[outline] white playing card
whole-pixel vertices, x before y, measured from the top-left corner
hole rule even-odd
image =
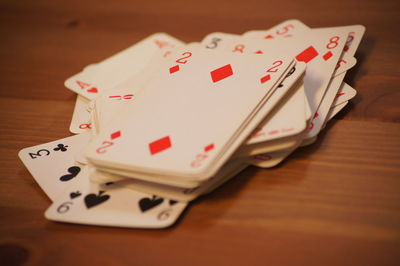
[[[79,182],[71,186],[49,207],[45,213],[46,218],[54,221],[94,225],[139,228],[164,228],[172,225],[177,219],[186,207],[187,203],[171,200],[125,188],[121,185],[111,184],[105,188],[100,186],[99,184],[91,183],[87,175],[79,178]]]
[[[351,55],[346,54],[342,54],[342,58],[340,58],[337,64],[333,77],[337,76],[347,71],[356,65],[357,61],[358,60],[354,57],[349,56]]]
[[[228,145],[228,149],[231,150],[222,155],[222,157],[225,161],[229,159],[233,153],[237,150],[238,146],[243,143],[249,137],[250,133],[255,131],[256,128],[261,122],[273,109],[282,99],[292,87],[288,86],[284,86],[277,88],[282,84],[284,77],[287,77],[288,73],[296,66],[296,62],[292,62],[285,72],[282,78],[278,81],[277,86],[274,86],[273,95],[269,94],[268,100],[261,109],[261,110],[254,115],[254,117],[243,130],[241,136],[236,139],[236,145]]]
[[[348,101],[346,101],[331,107],[326,118],[322,127],[322,129],[325,128],[326,124],[339,112],[348,104]],[[312,144],[316,141],[317,137],[318,136],[314,136],[314,137],[306,139],[303,140],[300,146],[307,146]]]
[[[125,80],[96,98],[93,113],[95,122],[96,134],[101,130],[118,114],[122,111],[125,105],[136,100],[138,94],[146,85],[149,79],[153,78],[162,62],[164,60],[168,58],[168,56],[163,57],[153,57],[145,68],[137,74],[134,75]]]
[[[305,115],[303,111],[303,114],[300,119],[303,121],[303,130],[295,134],[281,135],[281,137],[257,143],[250,145],[247,144],[242,146],[235,154],[236,157],[249,157],[247,156],[263,153],[270,152],[287,149],[298,143],[299,139],[303,137],[306,131],[307,125],[304,119]],[[265,131],[257,131],[259,132],[252,135],[257,137],[257,134],[276,134],[276,127],[275,130],[273,129]],[[273,120],[277,117],[275,115],[270,121],[271,125],[276,124]],[[285,124],[285,121],[281,121],[281,123]],[[302,110],[301,109],[296,111],[298,112]],[[294,117],[296,115],[291,115]],[[292,119],[288,119],[289,121]],[[265,127],[268,128],[268,126]]]
[[[175,177],[158,175],[157,176],[153,175],[144,174],[135,172],[135,173],[118,170],[108,168],[104,171],[111,173],[125,176],[130,177],[137,179],[137,178],[145,180],[150,181],[156,182],[160,184],[167,184],[184,188],[186,192],[189,187],[192,190],[199,187],[199,183],[191,181],[180,179],[179,178],[175,179]],[[273,104],[269,100],[267,104],[266,103],[267,108],[272,108]],[[221,168],[221,172],[226,172],[226,167]],[[278,89],[282,90],[287,90],[284,85],[283,87]],[[300,66],[298,71],[302,71],[303,66]],[[100,182],[105,181],[104,179],[100,179]],[[276,98],[275,101],[279,101],[279,98]],[[259,116],[264,118],[264,115]],[[193,197],[193,195],[187,195],[189,196]],[[289,84],[286,81],[285,84]],[[282,94],[282,92],[276,94]],[[98,176],[94,176],[97,178],[98,180]],[[246,133],[246,137],[247,135],[249,133]],[[100,169],[102,168],[97,167]],[[112,180],[107,180],[110,181]]]
[[[180,178],[175,178],[171,176],[164,175],[160,175],[144,173],[135,172],[117,169],[100,167],[97,166],[96,169],[103,172],[119,176],[126,178],[132,178],[162,184],[168,185],[185,188],[194,188],[198,186],[200,182],[196,181],[187,180]],[[98,176],[93,176],[101,183],[112,182],[116,181],[115,176],[107,180],[104,175],[100,180]],[[121,178],[116,178],[119,179]]]
[[[248,146],[263,142],[286,137],[296,135],[302,132],[306,129],[306,110],[304,98],[305,98],[304,87],[301,79],[295,86],[293,94],[288,96],[288,98],[281,103],[276,112],[271,114],[271,118],[262,123],[257,131],[250,137],[245,146]],[[300,66],[299,63],[296,67]]]
[[[82,165],[76,163],[74,157],[86,144],[89,140],[90,134],[84,133],[55,141],[23,149],[19,153],[19,157],[35,179],[35,180],[52,201],[69,185],[78,181],[77,175],[82,171]]]
[[[284,56],[278,58],[272,56],[260,57],[259,55],[249,56],[232,57],[228,54],[214,53],[200,48],[196,49],[187,50],[181,49],[180,55],[163,65],[165,70],[157,79],[153,79],[146,88],[138,94],[138,101],[129,106],[129,124],[123,118],[118,120],[95,140],[89,149],[87,156],[94,165],[115,166],[122,169],[156,173],[161,173],[180,176],[187,178],[207,178],[215,174],[218,167],[211,164],[225,146],[231,141],[231,137],[241,126],[254,109],[284,73],[292,61]],[[226,94],[231,97],[227,100],[221,109],[221,101],[226,99]],[[277,71],[270,74],[264,72],[272,68]]]
[[[94,99],[102,92],[112,87],[138,72],[144,68],[153,56],[157,55],[164,56],[168,55],[174,47],[183,45],[182,42],[165,33],[156,33],[128,48],[99,63],[88,71],[81,72],[69,78],[65,82],[65,86],[69,89],[88,99]]]
[[[306,142],[300,142],[290,148],[283,145],[280,150],[276,149],[272,149],[266,150],[250,157],[248,163],[259,167],[266,168],[274,167],[281,162],[295,150],[299,145],[304,146],[312,144],[316,140],[316,136],[312,138],[306,139]],[[343,109],[348,102],[347,101],[338,103],[336,106],[331,107],[329,111],[323,126],[322,128],[324,128],[327,122],[335,116],[339,111]],[[343,95],[348,96],[355,95],[352,88],[343,82],[340,91],[345,91]],[[318,119],[318,113],[317,111],[315,118]],[[349,95],[345,95],[347,91]]]
[[[150,181],[154,181],[162,184],[166,184],[173,185],[177,184],[177,186],[185,188],[195,188],[199,186],[199,183],[194,183],[197,185],[190,184],[189,185],[188,180],[183,179],[172,176],[165,176],[159,175],[155,176],[154,174],[149,175],[147,174],[143,175],[142,173],[134,172],[126,172],[119,170],[115,171],[108,168],[109,169],[105,169],[105,171],[118,174],[120,173],[123,175],[135,178],[136,179],[138,178]],[[268,103],[263,107],[267,109],[265,109],[263,114],[258,114],[255,116],[259,116],[258,121],[264,117],[265,117],[265,113],[269,111],[274,105],[268,101]],[[241,143],[246,136],[251,132],[249,131],[242,136],[242,140],[237,141]],[[250,128],[254,128],[254,126],[260,123],[256,121]],[[273,100],[278,101],[279,101],[279,98]],[[285,87],[281,88],[279,89],[281,90]],[[289,69],[291,68],[290,66]]]
[[[248,158],[247,157],[259,154],[266,153],[274,152],[282,150],[286,150],[298,144],[299,140],[304,136],[304,133],[293,136],[292,136],[281,138],[274,140],[263,142],[262,142],[257,145],[250,146],[250,148],[248,149],[240,149],[236,154],[235,152],[235,157],[243,158],[244,157]]]
[[[347,101],[341,103],[331,107],[329,111],[322,127],[322,129],[324,129],[329,121],[335,117],[349,102]]]
[[[137,96],[135,91],[131,89],[127,90],[125,88],[134,88],[138,86],[138,83],[134,79],[129,80],[131,81],[124,82],[124,85],[120,85],[120,91],[118,91],[113,88],[111,92],[106,93],[96,99],[96,110],[98,105],[102,107],[97,110],[101,113],[100,117],[103,117],[98,120],[104,120],[104,125],[113,116],[119,112],[116,110],[121,110],[121,106],[128,103],[132,100],[133,96],[136,98]],[[103,170],[109,173],[121,175],[137,179],[138,177],[147,181],[156,182],[162,184],[167,184],[185,188],[193,188],[199,185],[196,183],[192,183],[184,182],[181,180],[172,181],[172,178],[160,176],[155,177],[154,175],[146,175],[107,168]],[[300,76],[306,66],[300,63],[296,70],[298,74],[293,71],[291,73],[291,80],[296,76],[293,73]],[[109,182],[117,180],[111,177],[107,178],[100,178],[99,179],[100,175],[95,176],[98,182]],[[282,86],[290,86],[290,82],[286,80],[282,82]],[[130,95],[129,99],[125,99],[120,95]],[[112,99],[108,99],[110,95],[115,95]],[[288,90],[284,88],[280,88],[280,90]],[[138,75],[141,77],[144,75]]]
[[[321,102],[316,112],[310,128],[305,138],[311,138],[317,135],[321,129],[323,125],[325,120],[333,101],[334,101],[340,87],[344,78],[346,72],[345,72],[333,78],[332,78]],[[365,27],[361,25],[354,25],[352,26],[343,27],[348,34],[347,40],[346,44],[344,48],[343,55],[349,56],[353,56],[360,42],[365,31]]]
[[[91,128],[90,115],[89,111],[87,109],[89,101],[85,98],[83,96],[77,95],[75,106],[73,113],[72,118],[70,125],[70,132],[75,134],[79,134],[85,132],[90,131]]]
[[[337,94],[336,95],[334,100],[332,104],[332,107],[348,101],[355,97],[357,93],[357,91],[347,84],[348,83],[343,82],[342,83]]]
[[[114,182],[128,188],[134,189],[134,190],[157,195],[180,201],[190,201],[194,199],[215,187],[219,184],[219,185],[226,181],[245,168],[248,165],[241,160],[236,159],[227,163],[220,169],[216,175],[195,187],[191,188],[176,187],[168,185],[163,185],[158,183],[154,183],[137,179],[128,178],[116,180]],[[100,171],[94,171],[91,176],[91,180],[95,180],[97,182],[106,179],[111,175]]]
[[[329,110],[332,105],[332,95],[331,97],[332,91],[337,91],[337,89],[342,83],[344,76],[347,73],[343,73],[331,79],[331,81],[328,87],[328,91],[330,91],[330,94],[326,97],[323,98],[321,103],[317,111],[315,112],[309,127],[308,130],[307,134],[305,135],[305,139],[311,138],[317,135],[321,129],[324,121]]]

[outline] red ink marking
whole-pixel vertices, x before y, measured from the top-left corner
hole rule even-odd
[[[165,150],[171,147],[172,146],[171,141],[169,136],[167,136],[157,140],[150,143],[149,144],[150,153],[153,155]]]
[[[214,83],[224,79],[232,75],[233,75],[233,71],[231,65],[229,64],[214,70],[210,72],[212,80]]]

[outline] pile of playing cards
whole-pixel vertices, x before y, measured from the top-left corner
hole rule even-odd
[[[78,94],[70,130],[78,135],[21,150],[19,156],[41,187],[53,202],[45,214],[49,220],[85,224],[128,227],[161,228],[173,224],[190,201],[211,191],[233,177],[249,165],[267,168],[278,164],[298,147],[312,143],[324,126],[357,92],[343,81],[346,72],[357,63],[354,55],[366,28],[360,25],[311,29],[298,20],[288,20],[268,30],[249,31],[243,34],[211,33],[199,43],[186,44],[164,33],[157,33],[105,60],[88,66],[81,72],[66,80],[65,86]]]

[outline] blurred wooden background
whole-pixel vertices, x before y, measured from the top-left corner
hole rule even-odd
[[[153,0],[141,1],[85,1],[69,0],[7,1],[1,0],[0,6],[0,166],[0,265],[7,265],[248,265],[398,265],[400,261],[400,84],[399,51],[400,1],[297,1],[293,0],[265,1],[258,0],[204,1]],[[51,203],[16,156],[19,149],[69,136],[68,129],[76,95],[63,87],[64,80],[87,65],[99,61],[155,32],[163,31],[187,42],[200,40],[208,33],[218,31],[240,34],[250,29],[265,29],[291,18],[299,19],[311,27],[319,27],[362,24],[368,29],[356,55],[358,63],[346,76],[345,81],[358,91],[357,96],[324,131],[314,145],[297,151],[278,167],[268,170],[251,167],[212,194],[194,201],[174,227],[162,230],[150,230],[107,228],[56,223],[45,220],[43,213]]]

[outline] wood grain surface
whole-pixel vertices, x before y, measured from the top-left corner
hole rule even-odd
[[[400,265],[400,75],[399,61],[400,37],[397,28],[400,24],[400,1],[297,1],[293,0],[269,1],[254,0],[210,1],[154,1],[94,1],[60,0],[10,1],[0,3],[0,216],[0,265],[271,265]],[[63,87],[64,80],[87,65],[99,61],[155,32],[166,32],[186,42],[199,41],[208,33],[219,31],[239,34],[252,29],[264,29],[290,18],[298,18],[311,27],[320,27],[362,24],[368,29],[356,55],[358,63],[346,76],[345,81],[358,91],[357,97],[327,127],[312,146],[298,150],[279,166],[268,170],[249,167],[229,182],[215,191],[194,201],[175,225],[164,230],[120,229],[57,223],[46,220],[43,214],[50,202],[18,158],[17,153],[22,148],[47,142],[71,135],[68,130],[76,95]]]

